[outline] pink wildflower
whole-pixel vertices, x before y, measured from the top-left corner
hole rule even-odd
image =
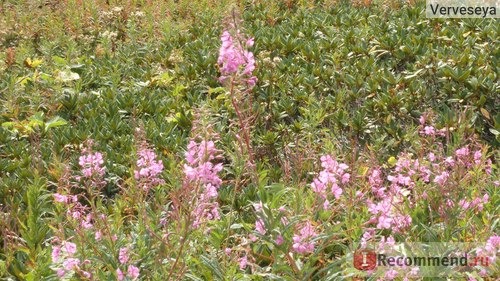
[[[440,185],[441,186],[443,186],[446,182],[449,176],[449,173],[445,171],[444,170],[441,174],[435,177],[434,182]]]
[[[317,236],[310,222],[308,221],[301,227],[298,234],[296,233],[293,237],[293,242],[292,249],[296,252],[300,254],[305,254],[314,252],[315,242],[311,240]]]
[[[143,148],[138,151],[137,169],[134,172],[134,176],[141,186],[146,191],[156,186],[164,183],[164,180],[159,177],[162,172],[164,167],[161,160],[157,160],[157,156],[153,150],[147,148]]]
[[[61,247],[59,246],[53,246],[52,252],[51,257],[52,255],[52,261],[54,262],[58,262],[60,257],[61,249]]]
[[[63,269],[66,271],[71,271],[77,269],[79,269],[78,268],[80,264],[80,260],[75,258],[67,258],[67,259],[63,261],[62,266],[63,264]]]
[[[243,255],[245,256],[239,258],[238,260],[239,262],[239,266],[240,270],[244,270],[247,266],[248,262],[248,259],[246,255]]]
[[[119,249],[119,261],[121,264],[125,264],[129,261],[128,248],[124,247]]]
[[[61,203],[67,203],[68,201],[68,197],[66,195],[62,195],[58,193],[54,193],[56,194],[53,194],[54,198],[55,201]]]
[[[478,150],[474,152],[474,160],[475,164],[480,164],[481,162],[482,154],[481,150]]]
[[[139,276],[140,272],[139,268],[133,265],[129,265],[127,271],[127,276],[131,278],[133,280],[137,279]]]
[[[436,159],[435,154],[432,152],[431,151],[428,155],[429,160],[432,162],[434,162]]]
[[[278,245],[278,246],[282,244],[283,244],[284,240],[283,236],[282,235],[278,235],[275,240],[276,245]]]
[[[327,190],[329,188],[332,195],[338,200],[343,192],[343,191],[339,184],[347,184],[350,180],[350,173],[345,172],[349,167],[343,163],[339,163],[335,160],[329,155],[325,155],[320,158],[323,169],[319,174],[318,177],[314,178],[311,184],[312,190],[325,200],[323,207],[327,208],[329,204],[327,197],[328,197]]]
[[[263,220],[259,218],[259,219],[256,220],[255,225],[255,230],[262,235],[264,235],[266,232],[265,225]]]
[[[117,268],[116,271],[117,276],[117,280],[120,281],[124,280],[124,276],[125,277],[123,273],[120,268]]]
[[[66,252],[67,254],[71,256],[75,254],[77,249],[76,248],[76,244],[75,244],[71,242],[65,242],[63,246],[63,248]]]
[[[79,165],[81,166],[84,177],[90,178],[94,176],[102,177],[105,173],[105,167],[102,165],[104,164],[103,155],[99,152],[94,152],[96,153],[91,153],[85,154],[79,157]]]
[[[222,182],[218,174],[223,168],[222,164],[214,164],[210,161],[216,160],[218,152],[213,141],[207,141],[203,140],[199,144],[192,139],[188,145],[188,150],[185,154],[187,164],[184,165],[185,185],[193,187],[197,185],[201,185],[200,192],[198,195],[198,200],[193,215],[194,219],[193,226],[198,227],[204,220],[214,220],[220,218],[218,202],[214,200],[218,197],[218,190]]]
[[[236,41],[231,34],[226,30],[222,34],[221,38],[222,44],[219,50],[218,65],[219,63],[221,74],[220,81],[223,82],[230,76],[235,75],[239,75],[245,79],[247,84],[251,87],[255,85],[257,78],[251,74],[255,68],[255,61],[253,53],[245,49],[245,48],[253,46],[255,40],[252,38],[246,40],[245,47],[241,45],[239,39],[242,36],[238,31]]]
[[[383,228],[387,229],[391,228],[392,218],[385,216],[384,217],[383,215],[379,217],[378,220],[377,228],[379,229],[383,229]]]
[[[432,126],[425,126],[423,132],[424,135],[426,135],[430,136],[435,135],[436,131],[434,127]]]

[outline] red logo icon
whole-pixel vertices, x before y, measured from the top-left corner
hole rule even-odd
[[[373,250],[369,249],[358,249],[354,254],[353,264],[356,269],[366,271],[375,269],[377,256],[375,252]]]

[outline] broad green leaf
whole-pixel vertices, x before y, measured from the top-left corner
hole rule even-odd
[[[62,126],[67,124],[68,122],[62,118],[58,116],[57,116],[46,122],[45,127],[45,132],[46,132],[51,128]]]
[[[80,75],[77,73],[73,72],[69,69],[65,69],[65,70],[59,72],[58,78],[63,82],[68,82],[78,80],[80,79]]]

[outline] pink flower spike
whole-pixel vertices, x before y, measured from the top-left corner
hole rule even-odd
[[[266,232],[265,225],[263,220],[259,218],[260,219],[257,219],[255,223],[255,227],[256,231],[262,235],[264,235]]]
[[[305,254],[314,252],[315,242],[311,240],[317,236],[317,235],[314,231],[314,230],[310,222],[308,220],[302,227],[299,231],[299,233],[294,235],[293,238],[293,242],[292,249],[296,252],[300,254]]]
[[[58,193],[54,193],[56,194],[53,194],[54,198],[55,201],[61,203],[67,203],[68,201],[68,197],[66,195],[62,195]]]
[[[246,42],[246,46],[248,47],[252,47],[254,44],[254,38],[249,38]]]
[[[129,258],[128,252],[128,248],[124,247],[119,249],[119,262],[122,264],[126,264],[128,262]]]
[[[69,258],[65,260],[64,260],[62,264],[65,271],[71,271],[77,269],[80,264],[80,260],[75,258]]]
[[[241,256],[238,260],[239,262],[239,266],[240,270],[244,270],[247,266],[248,260],[246,255],[242,257]]]
[[[58,262],[60,257],[61,247],[59,246],[53,246],[52,252],[51,256],[52,254],[52,260],[54,263]]]
[[[284,239],[282,235],[278,235],[275,241],[276,245],[278,245],[278,246],[283,244],[284,240]]]
[[[63,278],[66,274],[66,271],[63,269],[61,268],[57,270],[57,273],[56,273],[59,278]]]
[[[153,188],[164,183],[164,180],[160,178],[161,173],[162,173],[164,168],[162,160],[157,160],[157,156],[154,151],[148,148],[143,148],[138,151],[138,159],[136,163],[137,168],[134,172],[134,178],[139,182],[138,184],[142,187],[144,191],[148,191]]]
[[[65,242],[64,245],[64,249],[68,255],[69,254],[71,256],[75,254],[76,252],[76,244],[69,242]]]
[[[420,126],[421,124],[423,126],[425,124],[426,120],[424,116],[425,115],[421,115],[419,119]]]
[[[139,268],[133,265],[128,266],[127,275],[128,276],[133,280],[137,279],[139,276],[140,272]]]

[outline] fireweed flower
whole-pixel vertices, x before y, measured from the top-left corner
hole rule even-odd
[[[126,274],[119,268],[116,269],[117,280],[120,281],[124,280],[126,276],[133,280],[136,280],[139,276],[140,272],[139,268],[133,265],[129,265],[131,266],[128,266]]]
[[[122,281],[124,278],[125,277],[123,273],[120,268],[117,268],[116,272],[117,276],[117,280],[120,281]]]
[[[106,172],[106,169],[104,165],[104,161],[102,153],[98,152],[93,152],[88,148],[84,148],[80,157],[79,158],[79,163],[81,170],[81,176],[74,177],[79,181],[83,179],[84,180],[94,187],[100,188],[104,187],[105,183],[104,176]],[[90,147],[92,145],[92,141],[88,141]]]
[[[257,83],[257,78],[251,74],[255,68],[255,59],[253,53],[247,50],[247,48],[253,46],[254,42],[254,38],[242,39],[243,35],[238,31],[235,39],[228,30],[224,30],[221,37],[222,44],[219,51],[218,63],[220,67],[221,77],[219,78],[220,82],[224,82],[229,77],[235,75],[240,76],[248,86],[252,87]],[[239,43],[245,41],[245,44]]]
[[[133,265],[129,265],[129,266],[127,270],[127,276],[131,278],[133,280],[137,279],[139,276],[140,272],[139,268]]]
[[[160,174],[161,174],[164,168],[162,161],[157,159],[155,152],[151,149],[143,148],[138,151],[138,159],[136,163],[137,167],[133,174],[135,178],[139,183],[143,190],[148,191],[152,188],[156,186],[164,183],[164,180],[160,178]]]
[[[293,243],[292,248],[296,253],[301,254],[305,254],[312,253],[314,250],[315,245],[315,241],[311,241],[318,235],[315,232],[313,227],[309,221],[308,221],[300,228],[299,233],[296,233],[293,237]]]
[[[248,259],[246,255],[243,255],[245,256],[239,258],[238,260],[239,262],[239,266],[240,270],[244,270],[247,266],[248,262]]]
[[[329,155],[325,155],[320,158],[323,169],[319,174],[318,177],[314,178],[311,184],[312,190],[320,196],[324,201],[323,207],[326,209],[329,205],[328,196],[328,191],[338,200],[343,192],[341,185],[348,183],[350,180],[350,173],[345,172],[349,167],[343,163],[339,163],[335,160]]]
[[[218,190],[222,182],[218,174],[223,168],[222,163],[214,164],[210,161],[216,160],[218,152],[213,141],[207,141],[203,140],[199,143],[191,140],[187,147],[188,149],[185,154],[186,164],[184,165],[185,185],[194,189],[197,185],[199,187],[197,199],[196,207],[192,215],[194,219],[193,227],[198,227],[203,221],[219,219],[219,205],[215,200],[218,196]]]
[[[121,264],[125,264],[129,261],[128,248],[124,247],[125,248],[120,248],[119,253],[119,261]]]
[[[259,219],[256,220],[255,225],[255,230],[262,235],[263,235],[267,232],[266,231],[265,225],[263,220],[259,218]]]
[[[90,277],[91,275],[89,272],[83,271],[80,267],[82,264],[81,260],[75,257],[77,251],[76,244],[68,241],[64,241],[58,246],[53,246],[52,253],[52,264],[55,265],[51,268],[56,271],[58,277],[63,278],[68,274],[72,272],[78,272],[84,276]],[[86,260],[83,264],[90,262]]]
[[[444,129],[437,130],[434,126],[430,125],[425,126],[426,120],[426,118],[422,115],[419,119],[421,130],[419,131],[420,135],[429,136],[445,136],[446,132],[446,129],[442,128]]]
[[[100,152],[96,152],[94,153],[87,153],[79,157],[79,164],[81,167],[81,171],[84,177],[91,178],[89,177],[96,176],[100,176],[100,177],[104,176],[105,172],[105,168],[103,165],[104,163],[103,156]]]
[[[367,202],[368,210],[372,215],[368,223],[376,223],[376,229],[391,229],[396,232],[399,232],[403,229],[407,227],[411,224],[411,217],[408,215],[402,214],[400,210],[396,208],[404,199],[401,194],[393,194],[392,191],[383,197],[381,201],[374,203],[368,199]]]
[[[275,240],[275,244],[278,245],[278,246],[283,244],[284,240],[284,239],[282,235],[278,235]]]
[[[485,256],[489,257],[491,263],[494,264],[500,251],[500,236],[499,236],[495,234],[489,238],[486,243],[485,246],[478,249],[476,251],[477,256]]]

